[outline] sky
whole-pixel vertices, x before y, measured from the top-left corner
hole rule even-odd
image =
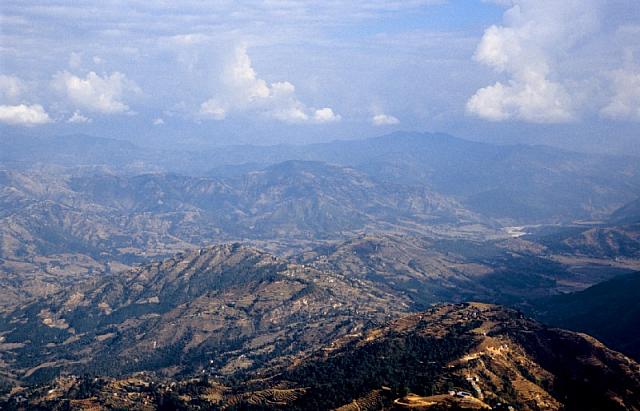
[[[71,1],[3,0],[0,4],[0,132],[51,135],[80,133],[161,145],[189,145],[302,143],[348,138],[361,138],[402,130],[446,132],[466,138],[506,143],[551,144],[579,150],[626,150],[640,140],[640,4],[639,0],[373,0],[367,1],[267,0],[205,1],[131,0]]]

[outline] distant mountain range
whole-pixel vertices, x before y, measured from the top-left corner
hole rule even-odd
[[[72,179],[69,186],[78,193],[86,193],[91,201],[128,213],[163,213],[189,211],[197,211],[218,223],[225,235],[275,238],[283,235],[322,238],[337,232],[363,228],[368,225],[401,225],[403,219],[411,219],[416,226],[425,221],[435,225],[439,223],[480,222],[481,218],[466,210],[454,200],[422,187],[401,186],[377,181],[354,169],[317,162],[287,161],[262,170],[227,179],[185,177],[174,175],[144,175],[132,177],[98,176]]]
[[[84,136],[67,136],[56,138],[7,137],[0,140],[0,163],[16,167],[30,167],[35,164],[80,165],[92,166],[101,165],[132,173],[151,172],[173,172],[190,175],[230,176],[290,160],[321,161],[359,169],[374,179],[399,184],[427,187],[437,192],[454,197],[470,210],[492,217],[528,223],[603,218],[616,209],[638,198],[640,191],[640,165],[635,157],[578,154],[542,146],[501,146],[467,141],[443,134],[395,133],[387,136],[365,140],[354,140],[299,146],[289,145],[267,146],[229,146],[209,151],[162,151],[137,147],[127,143]]]

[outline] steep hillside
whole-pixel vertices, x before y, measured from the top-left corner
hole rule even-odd
[[[585,332],[598,338],[610,346],[640,360],[640,272],[617,277],[609,281],[598,284],[583,291],[543,299],[534,303],[528,310],[534,316],[544,322],[557,326],[578,331]]]
[[[204,376],[176,381],[157,378],[147,372],[121,379],[64,377],[44,386],[17,390],[0,404],[8,408],[21,404],[33,409],[49,409],[63,405],[71,409],[101,408],[154,409],[260,409],[374,410],[385,409],[544,410],[591,411],[640,409],[640,366],[628,358],[605,347],[593,338],[572,332],[549,328],[526,318],[517,312],[493,305],[469,304],[436,306],[423,313],[406,316],[377,328],[339,338],[320,351],[245,381],[230,385],[212,376]]]
[[[477,409],[492,407],[506,409],[508,404],[520,410],[555,409],[582,410],[627,410],[640,408],[640,366],[626,357],[608,349],[592,338],[571,332],[549,328],[525,318],[517,312],[490,305],[464,304],[436,307],[422,314],[415,314],[392,322],[384,327],[366,332],[361,337],[348,337],[334,343],[321,354],[314,355],[292,366],[271,380],[252,382],[240,401],[249,404],[258,399],[255,393],[268,387],[293,390],[306,387],[304,393],[286,404],[291,408],[327,409],[342,406],[346,409],[376,409],[376,403],[399,408],[412,408],[406,405],[421,397],[423,406],[432,405],[434,409],[444,409],[452,399],[462,408]],[[467,392],[466,396],[476,398],[465,406],[460,397],[449,399],[449,390]],[[402,397],[408,392],[415,394]]]
[[[0,362],[11,379],[27,381],[46,381],[62,372],[110,374],[120,375],[135,371],[152,370],[169,375],[207,370],[212,373],[229,375],[270,366],[318,346],[342,335],[353,333],[407,311],[410,301],[378,289],[365,281],[336,274],[328,274],[237,245],[225,245],[196,251],[119,274],[103,277],[26,305],[2,317],[0,324],[1,345]]]

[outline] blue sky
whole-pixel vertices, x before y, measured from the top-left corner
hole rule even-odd
[[[162,144],[295,143],[377,135],[396,130],[444,131],[470,138],[507,142],[548,143],[570,147],[624,146],[637,141],[640,118],[640,3],[636,0],[450,0],[424,0],[348,2],[332,0],[156,1],[66,1],[4,0],[0,6],[0,123],[2,132],[46,134],[84,133]]]

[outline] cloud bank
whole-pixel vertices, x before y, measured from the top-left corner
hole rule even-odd
[[[576,108],[572,97],[558,76],[556,69],[562,57],[566,55],[575,44],[598,29],[600,0],[564,0],[560,2],[545,0],[514,0],[514,5],[504,14],[504,26],[494,25],[486,29],[474,56],[477,61],[490,67],[499,73],[504,73],[508,79],[480,89],[467,101],[467,111],[484,119],[495,121],[514,119],[540,123],[566,122],[574,118]]]
[[[488,121],[518,120],[536,123],[561,123],[579,119],[592,112],[611,119],[640,119],[637,108],[640,100],[640,71],[633,61],[633,40],[625,40],[619,35],[620,31],[637,30],[637,26],[629,26],[627,22],[620,22],[622,11],[633,9],[633,2],[594,0],[514,0],[502,3],[510,6],[503,16],[503,25],[493,25],[486,29],[474,55],[475,60],[489,67],[506,78],[476,91],[466,102],[466,112]],[[612,65],[620,63],[626,53],[629,62],[624,69]]]

